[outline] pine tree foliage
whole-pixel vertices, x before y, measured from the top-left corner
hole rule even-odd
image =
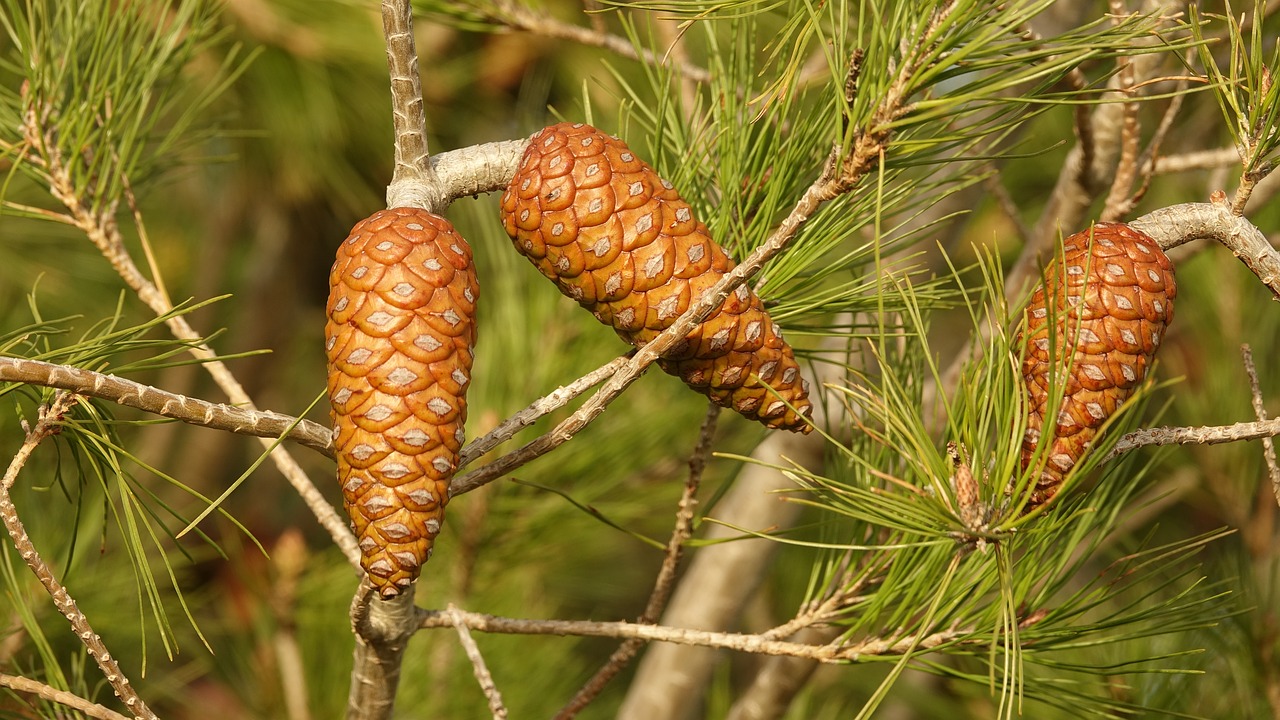
[[[1044,206],[1069,146],[1081,142],[1079,118],[1114,104],[1133,66],[1158,66],[1122,97],[1143,133],[1119,152],[1132,169],[1225,144],[1238,152],[1213,182],[1237,181],[1236,209],[1269,232],[1280,214],[1259,205],[1280,141],[1276,15],[1263,5],[1210,7],[1098,2],[1083,22],[1057,22],[1055,0],[731,0],[576,1],[424,0],[415,8],[432,151],[521,137],[557,119],[584,120],[621,137],[675,187],[738,262],[764,246],[816,180],[842,177],[841,191],[813,210],[788,246],[750,280],[821,385],[824,462],[750,458],[761,431],[722,417],[686,551],[693,555],[719,541],[700,536],[714,525],[769,543],[783,555],[741,634],[784,643],[799,629],[824,633],[835,661],[792,700],[785,717],[871,717],[892,708],[919,717],[1256,717],[1276,708],[1274,502],[1263,457],[1253,443],[1109,455],[1124,434],[1141,426],[1229,424],[1254,418],[1247,381],[1229,347],[1252,342],[1264,398],[1274,399],[1276,318],[1261,284],[1221,251],[1178,260],[1180,314],[1155,376],[1118,412],[1052,504],[1026,511],[1037,469],[1022,469],[1018,451],[1026,420],[1017,338],[1025,288],[1004,286],[1030,218]],[[196,371],[220,360],[252,385],[261,407],[327,422],[320,407],[323,277],[333,244],[378,201],[391,159],[384,56],[374,2],[3,1],[0,64],[0,360],[25,359],[125,377],[180,393],[223,399]],[[352,570],[292,491],[263,470],[265,452],[84,396],[32,454],[11,492],[32,542],[150,705],[169,716],[333,716],[347,703]],[[650,372],[569,443],[500,482],[455,499],[417,603],[531,620],[634,618],[646,605],[705,405],[675,381]],[[512,253],[490,198],[457,200],[446,214],[475,248],[482,293],[469,437],[479,437],[531,402],[626,350]],[[8,542],[0,559],[8,624],[0,655],[9,674],[117,708],[92,657]],[[474,633],[513,717],[553,714],[614,651],[617,640]],[[482,717],[492,700],[470,681],[473,663],[443,630],[421,630],[405,657],[396,716]],[[780,471],[792,485],[779,499],[802,509],[795,527],[738,527],[721,517],[737,476],[751,463]],[[14,454],[64,392],[25,383],[0,383],[0,450]],[[766,655],[726,669],[687,704],[692,715],[730,716]],[[1149,208],[1204,198],[1203,186],[1158,175],[1125,188]],[[66,707],[9,686],[0,714],[64,718]],[[475,468],[568,418],[574,406],[556,410],[476,462]],[[624,703],[625,674],[581,714],[611,718]],[[306,457],[300,465],[335,503],[328,459]],[[1104,187],[1089,187],[1084,224],[1112,207]],[[177,320],[201,329],[193,337],[169,337]],[[152,313],[171,288],[177,307]],[[127,256],[146,271],[128,276]]]

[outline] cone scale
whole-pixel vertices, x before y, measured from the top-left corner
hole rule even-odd
[[[585,124],[560,123],[534,134],[501,201],[501,219],[517,250],[569,296],[637,348],[651,342],[736,264],[711,237],[676,190],[619,140]],[[704,321],[657,361],[661,368],[719,404],[769,427],[808,433],[812,428],[806,419],[813,409],[793,353],[758,297],[744,284]]]
[[[446,219],[415,208],[396,208],[377,212],[355,226],[339,249],[331,272],[325,337],[328,363],[328,390],[332,411],[339,480],[361,552],[361,564],[375,588],[385,599],[396,596],[416,580],[438,534],[462,444],[475,334],[474,316],[478,287],[469,246]]]
[[[1129,398],[1143,382],[1173,314],[1173,301],[1177,293],[1173,264],[1152,238],[1122,223],[1097,223],[1092,229],[1077,233],[1065,239],[1062,258],[1046,268],[1043,286],[1035,292],[1025,312],[1023,378],[1031,410],[1021,448],[1022,468],[1030,467],[1040,442],[1050,404],[1051,374],[1056,369],[1070,372],[1056,387],[1062,394],[1051,443],[1042,451],[1043,468],[1030,498],[1029,508],[1045,504],[1060,490],[1063,480],[1089,448],[1103,424]]]

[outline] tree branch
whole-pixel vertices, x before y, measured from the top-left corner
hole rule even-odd
[[[418,60],[412,26],[412,10],[410,0],[382,0],[381,9],[391,88],[394,135],[394,168],[392,180],[387,189],[387,208],[416,207],[435,213],[443,212],[449,201],[439,185],[429,152]]]
[[[1261,232],[1246,219],[1234,214],[1224,195],[1209,203],[1190,203],[1171,206],[1151,212],[1129,223],[1134,228],[1152,237],[1165,251],[1196,239],[1213,239],[1224,245],[1270,289],[1275,297],[1280,299],[1280,255]]]
[[[464,467],[546,415],[557,410],[587,390],[612,376],[627,363],[632,354],[626,354],[615,359],[541,398],[509,417],[488,433],[465,446],[460,455],[458,469]],[[462,484],[455,481],[451,486],[451,493],[455,496],[474,488],[453,487]]]
[[[25,441],[13,458],[0,483],[0,517],[18,553],[49,594],[58,610],[70,623],[73,631],[97,664],[116,695],[139,720],[159,720],[136,692],[99,636],[95,633],[75,601],[55,577],[32,543],[18,515],[10,493],[18,475],[37,446],[45,439],[60,430],[62,418],[79,401],[76,395],[62,391],[50,405],[42,407],[36,425],[28,429]]]
[[[179,395],[116,376],[68,366],[18,358],[0,357],[0,382],[17,382],[71,391],[79,395],[116,402],[121,405],[195,425],[264,438],[286,438],[333,458],[331,430],[316,423],[272,412],[241,408]]]
[[[492,716],[496,720],[505,720],[508,716],[508,712],[477,645],[471,635],[458,609],[450,603],[445,612],[449,617],[459,636],[459,640],[468,658],[472,664],[474,674],[487,700]]]
[[[602,48],[623,57],[654,66],[672,66],[678,69],[685,79],[701,83],[710,82],[711,76],[707,70],[693,64],[680,55],[661,57],[647,48],[638,49],[626,38],[604,32],[596,28],[588,28],[563,22],[547,14],[538,14],[519,4],[508,0],[495,0],[494,5],[495,11],[484,14],[486,19],[491,22],[551,39],[565,40],[592,47]]]
[[[1144,446],[1185,445],[1203,445],[1220,444],[1280,436],[1280,417],[1263,421],[1243,422],[1225,426],[1177,427],[1160,427],[1135,430],[1123,436],[1103,460],[1108,461],[1125,453]]]
[[[1251,347],[1245,343],[1241,348],[1243,362],[1250,384],[1252,404],[1258,422],[1266,422],[1268,417],[1262,397],[1259,380],[1254,362]],[[1262,438],[1264,457],[1276,501],[1280,505],[1280,467],[1278,467],[1273,439],[1269,436]]]
[[[0,685],[15,691],[35,695],[45,700],[59,704],[97,720],[129,720],[126,716],[73,694],[27,678],[0,673]]]
[[[383,720],[392,716],[404,652],[413,633],[418,610],[414,604],[416,584],[411,585],[399,595],[389,600],[382,599],[373,589],[367,578],[363,577],[352,602],[350,615],[356,643],[354,653],[346,720]]]
[[[666,626],[621,622],[516,619],[456,610],[452,612],[421,610],[419,627],[425,629],[452,627],[459,619],[470,629],[484,632],[514,634],[637,639],[732,650],[751,654],[803,657],[826,662],[858,661],[866,657],[902,654],[913,649],[933,649],[945,644],[955,643],[973,632],[969,629],[952,628],[923,635],[906,635],[893,638],[875,638],[844,644],[814,645],[767,639],[759,635],[703,631]]]

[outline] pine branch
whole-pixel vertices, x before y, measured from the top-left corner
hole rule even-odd
[[[1145,428],[1128,433],[1118,440],[1115,446],[1103,459],[1108,461],[1128,452],[1145,446],[1182,445],[1211,445],[1262,439],[1280,436],[1280,417],[1264,421],[1243,422],[1225,426],[1165,427]]]
[[[128,720],[125,716],[76,695],[27,678],[0,673],[0,686],[22,693],[34,695],[44,700],[58,704],[97,720]]]
[[[347,720],[379,720],[391,717],[403,662],[403,656],[414,630],[417,612],[414,602],[416,584],[410,586],[399,595],[389,600],[382,599],[365,577],[363,578],[352,602],[350,613],[356,643],[346,715]]]
[[[121,405],[195,425],[264,438],[287,438],[332,458],[332,432],[317,423],[271,412],[240,408],[175,394],[147,385],[113,375],[99,373],[69,366],[19,358],[0,357],[0,382],[16,382],[71,391],[79,395],[115,402]]]
[[[416,207],[435,213],[443,212],[449,201],[440,187],[429,153],[420,74],[412,26],[412,9],[409,0],[382,0],[381,10],[389,70],[393,110],[395,164],[392,180],[387,189],[387,204],[389,208]]]
[[[1153,237],[1165,251],[1196,239],[1213,239],[1227,247],[1276,297],[1280,299],[1280,255],[1263,234],[1245,218],[1236,214],[1223,193],[1216,195],[1211,203],[1190,203],[1171,206],[1151,212],[1129,223],[1134,228]]]
[[[10,463],[0,483],[0,517],[18,553],[49,594],[58,610],[68,620],[74,633],[97,664],[116,695],[130,710],[138,720],[159,720],[134,689],[115,659],[79,609],[75,600],[55,577],[32,543],[19,517],[10,492],[23,468],[36,447],[48,437],[59,432],[63,418],[79,400],[73,393],[63,392],[58,394],[50,404],[41,408],[38,421],[33,427],[27,428],[25,441]]]
[[[1247,343],[1240,347],[1245,370],[1249,380],[1252,405],[1258,422],[1266,422],[1268,418],[1260,387],[1257,371],[1253,359],[1252,349]],[[1280,466],[1278,466],[1274,442],[1270,436],[1262,438],[1264,458],[1272,486],[1273,494],[1280,505]]]
[[[802,657],[827,663],[856,662],[869,657],[901,655],[912,649],[929,650],[962,642],[974,630],[956,627],[920,635],[911,634],[884,638],[870,638],[856,642],[813,645],[768,639],[760,635],[704,631],[658,625],[621,622],[516,619],[463,611],[456,609],[452,612],[422,610],[419,614],[419,628],[426,629],[453,627],[459,619],[471,630],[493,633],[634,639],[729,650],[760,655]]]
[[[625,38],[605,32],[597,27],[587,28],[560,21],[548,13],[539,14],[512,0],[494,0],[492,10],[481,9],[483,19],[496,24],[555,40],[564,40],[607,50],[619,56],[654,66],[674,66],[687,81],[707,84],[711,78],[709,71],[692,63],[682,53],[670,53],[664,57],[646,48],[637,48]]]
[[[456,607],[451,604],[445,610],[458,634],[461,643],[468,658],[472,664],[474,674],[488,702],[491,713],[494,720],[505,720],[508,716],[508,712],[478,647],[471,635],[460,613]]]

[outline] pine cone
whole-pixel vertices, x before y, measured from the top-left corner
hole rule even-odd
[[[1028,467],[1039,442],[1049,401],[1051,371],[1066,367],[1071,350],[1074,354],[1065,383],[1057,383],[1063,395],[1052,443],[1045,451],[1044,469],[1030,500],[1030,508],[1044,504],[1058,492],[1063,480],[1088,449],[1100,427],[1141,385],[1173,314],[1173,301],[1177,292],[1173,265],[1153,239],[1122,223],[1098,223],[1092,228],[1066,238],[1061,265],[1056,262],[1046,269],[1044,286],[1037,290],[1026,310],[1024,381],[1030,402],[1030,413],[1021,451],[1022,468]],[[1052,345],[1049,322],[1055,321]],[[1052,298],[1053,314],[1051,318],[1047,298]]]
[[[331,273],[326,330],[329,392],[344,503],[359,539],[362,566],[383,598],[394,597],[417,578],[439,532],[461,446],[475,334],[474,314],[478,288],[469,246],[447,220],[417,208],[381,210],[356,225],[340,247]]]
[[[546,128],[533,136],[519,168],[502,198],[502,220],[516,247],[568,296],[581,304],[633,346],[643,346],[669,327],[697,298],[735,265],[675,190],[648,165],[634,156],[626,144],[587,125],[562,123]],[[719,404],[772,427],[808,433],[812,428],[805,420],[813,410],[792,351],[754,293],[744,284],[700,325],[658,361],[661,367]]]

